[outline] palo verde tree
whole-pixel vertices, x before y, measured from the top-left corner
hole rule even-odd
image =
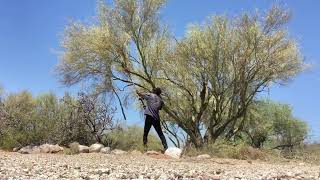
[[[99,3],[97,21],[91,24],[71,23],[66,29],[62,42],[64,50],[58,69],[63,83],[67,85],[72,85],[82,81],[88,82],[98,92],[110,92],[116,95],[121,103],[120,96],[122,91],[132,92],[133,88],[127,88],[134,84],[143,90],[148,91],[157,86],[164,88],[164,96],[165,104],[163,116],[163,120],[173,122],[187,134],[192,144],[200,148],[205,142],[200,130],[205,130],[207,142],[212,142],[225,133],[226,128],[234,126],[246,113],[248,107],[258,93],[268,87],[274,82],[285,82],[303,69],[303,63],[296,42],[287,35],[284,25],[289,21],[289,12],[275,6],[264,16],[245,13],[231,21],[228,17],[220,16],[209,18],[208,22],[202,25],[195,25],[190,28],[184,38],[177,40],[170,34],[167,27],[160,22],[159,13],[161,7],[165,4],[165,0],[114,0],[113,5],[107,5],[102,2]]]
[[[172,66],[172,59],[165,59],[166,63],[163,66],[164,81],[162,81],[168,89],[168,101],[167,105],[176,108],[171,108],[172,116],[176,116],[177,121],[190,137],[192,142],[198,146],[202,146],[203,140],[199,131],[204,124],[205,136],[208,141],[214,143],[217,138],[226,133],[226,128],[232,129],[246,114],[249,105],[251,104],[258,93],[263,91],[273,83],[279,82],[284,83],[302,70],[304,65],[296,43],[293,39],[289,38],[284,27],[289,18],[289,13],[277,7],[273,7],[265,17],[245,13],[234,20],[230,20],[226,17],[219,16],[210,18],[204,25],[195,25],[190,28],[186,36],[177,44],[174,54],[174,66]]]

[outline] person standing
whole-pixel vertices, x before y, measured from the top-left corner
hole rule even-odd
[[[156,88],[154,89],[153,89],[152,93],[143,93],[137,92],[138,96],[144,100],[146,101],[146,106],[144,111],[145,119],[144,131],[143,138],[143,143],[146,150],[147,148],[147,138],[152,125],[154,127],[158,135],[161,140],[164,150],[164,151],[168,148],[166,140],[161,128],[160,121],[160,117],[159,112],[164,104],[162,100],[161,95],[162,92],[160,88]]]

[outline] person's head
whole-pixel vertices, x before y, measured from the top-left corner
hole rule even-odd
[[[158,88],[154,88],[153,91],[153,93],[159,96],[160,96],[162,92],[160,88],[156,87]]]

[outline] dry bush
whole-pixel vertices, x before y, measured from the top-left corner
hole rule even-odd
[[[72,142],[74,143],[70,143],[69,146],[70,154],[78,154],[79,152],[79,143],[77,142]]]
[[[239,159],[243,159],[258,160],[258,159],[261,160],[266,160],[267,158],[267,154],[261,150],[256,148],[254,148],[250,146],[242,146],[239,150]]]
[[[211,144],[207,145],[200,149],[195,149],[197,148],[191,147],[189,148],[184,151],[184,154],[188,156],[196,156],[202,154],[208,154],[214,157],[225,158],[241,159],[260,160],[267,160],[268,156],[266,152],[259,149],[254,148],[244,143],[239,143],[237,144],[222,140],[218,140],[215,144]]]

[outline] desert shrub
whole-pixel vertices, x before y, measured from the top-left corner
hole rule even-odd
[[[123,128],[119,128],[112,131],[104,136],[102,141],[105,146],[108,146],[113,149],[132,150],[137,150],[142,151],[144,150],[143,143],[143,128],[141,127],[135,126],[131,126],[129,127]],[[148,150],[158,150],[162,149],[162,145],[159,139],[151,132],[150,131],[148,138]]]
[[[302,161],[319,165],[320,159],[320,144],[316,143],[312,143],[314,144],[305,144],[298,147],[300,148],[296,148],[291,151],[287,152],[289,151],[277,150],[280,152],[281,156],[291,160],[294,161]]]
[[[70,143],[69,146],[69,152],[70,150],[69,154],[78,154],[79,152],[79,145],[81,145],[77,142],[72,142],[74,143]]]
[[[20,146],[19,145],[18,138],[16,137],[15,136],[19,135],[15,133],[15,135],[14,137],[13,133],[8,133],[8,132],[4,134],[1,137],[1,148],[5,149],[6,150],[10,150],[14,147]]]
[[[74,153],[73,154],[70,148],[64,148],[63,153],[63,154],[68,155],[73,155]]]
[[[280,103],[269,100],[259,100],[252,104],[249,108],[246,118],[244,120],[242,125],[239,125],[238,129],[241,129],[237,135],[247,140],[250,145],[257,148],[278,149],[283,150],[283,154],[289,154],[293,152],[294,148],[298,148],[303,142],[306,138],[308,134],[308,128],[307,123],[303,121],[298,119],[293,116],[292,108],[287,104]]]
[[[45,143],[59,144],[66,146],[70,143],[76,141],[81,144],[88,145],[98,141],[104,132],[113,126],[113,116],[115,112],[111,105],[105,103],[102,99],[96,100],[83,95],[75,98],[66,93],[62,99],[59,98],[52,93],[48,93],[33,97],[31,93],[24,91],[19,93],[12,93],[5,97],[1,98],[0,107],[0,147],[7,149],[29,145],[37,145]],[[91,108],[87,108],[89,104]]]
[[[12,148],[16,146],[22,146],[36,142],[38,137],[37,133],[38,127],[35,118],[36,116],[35,111],[36,103],[32,95],[28,92],[24,91],[16,94],[10,94],[3,102],[2,108],[2,112],[0,132],[0,146],[6,149]]]
[[[245,146],[240,147],[239,151],[238,155],[239,153],[239,158],[237,159],[245,159],[258,160],[256,159],[262,160],[266,160],[267,156],[267,154],[261,150],[247,145],[243,145]]]

